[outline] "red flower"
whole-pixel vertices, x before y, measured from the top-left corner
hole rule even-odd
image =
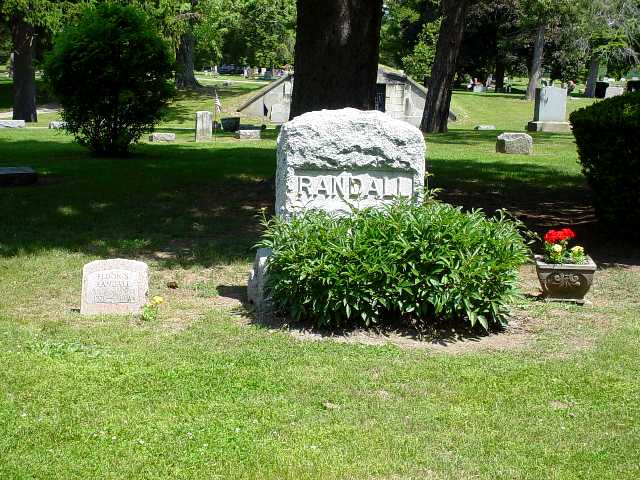
[[[555,244],[555,243],[575,238],[575,234],[570,228],[564,228],[560,230],[549,230],[544,236],[544,241],[549,244]]]

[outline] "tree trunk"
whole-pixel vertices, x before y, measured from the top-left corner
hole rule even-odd
[[[496,63],[495,74],[495,91],[498,92],[503,91],[504,87],[504,83],[505,73],[506,68],[504,63],[502,59],[498,59]]]
[[[541,77],[541,72],[543,56],[544,43],[545,25],[540,25],[538,28],[534,45],[534,50],[532,59],[526,96],[527,101],[535,99],[535,92]]]
[[[347,107],[369,110],[374,109],[378,61],[380,29],[382,16],[382,0],[297,0],[297,32],[295,50],[295,70],[290,119],[303,113],[323,109],[335,109]]]
[[[13,120],[24,120],[27,122],[37,122],[36,94],[35,71],[33,64],[34,44],[35,40],[34,27],[25,22],[23,17],[15,14],[12,18],[12,38],[14,54],[13,73]]]
[[[191,31],[187,31],[180,36],[180,40],[176,52],[176,72],[175,83],[177,88],[184,89],[196,89],[199,85],[194,74],[194,60],[193,60],[195,40]]]
[[[592,98],[595,96],[596,83],[598,79],[599,64],[600,62],[597,56],[593,55],[590,62],[590,66],[585,91],[585,96]]]
[[[442,0],[442,13],[443,17],[441,23],[434,62],[432,69],[431,86],[427,93],[421,126],[422,131],[445,133],[447,128],[453,84],[458,56],[463,37],[468,0]]]

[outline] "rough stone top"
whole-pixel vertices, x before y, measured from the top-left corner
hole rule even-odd
[[[532,138],[529,134],[518,132],[506,132],[501,134],[496,138],[499,140],[513,140],[532,139]]]
[[[278,137],[278,163],[285,160],[291,165],[321,169],[387,169],[412,170],[418,174],[424,175],[425,143],[422,133],[415,127],[403,121],[394,119],[379,110],[363,111],[352,108],[335,110],[324,110],[305,113],[284,124]]]

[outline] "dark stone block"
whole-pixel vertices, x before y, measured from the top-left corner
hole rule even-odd
[[[36,183],[38,178],[37,173],[30,167],[0,167],[0,186],[17,186],[30,185]]]

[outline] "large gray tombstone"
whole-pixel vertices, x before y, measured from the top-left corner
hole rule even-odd
[[[360,208],[381,206],[399,197],[418,198],[422,195],[425,175],[425,144],[423,135],[416,127],[378,111],[362,111],[350,108],[338,110],[327,110],[305,113],[284,124],[278,137],[276,184],[276,214],[286,219],[307,209],[317,209],[340,215],[350,214],[352,207]],[[263,249],[258,252],[248,283],[248,298],[255,304],[258,315],[263,314],[270,301],[264,297],[265,268],[269,252]]]
[[[570,125],[566,120],[567,89],[550,86],[546,86],[541,88],[536,89],[536,94],[533,121],[529,122],[526,130],[533,131],[552,132],[561,133],[570,131]]]
[[[85,315],[106,314],[138,314],[147,301],[148,285],[148,267],[144,262],[122,259],[94,260],[83,267],[83,276],[81,306],[80,312]]]
[[[331,212],[348,213],[352,207],[361,208],[380,205],[392,201],[397,197],[413,197],[419,195],[424,186],[425,166],[425,142],[422,134],[416,127],[375,110],[365,111],[347,108],[339,110],[324,110],[304,114],[283,125],[278,138],[276,184],[276,214],[286,217],[297,211],[310,208],[320,209]]]
[[[207,141],[212,139],[213,116],[212,112],[208,111],[196,111],[196,125],[195,140],[196,142],[203,141]]]

